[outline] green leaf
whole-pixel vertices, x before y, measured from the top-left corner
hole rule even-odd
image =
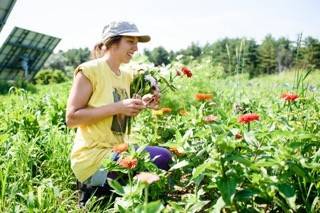
[[[246,142],[250,145],[255,146],[253,147],[257,147],[259,146],[259,142],[257,140],[254,134],[252,133],[254,132],[245,132],[244,134],[244,138]]]
[[[293,187],[287,184],[278,184],[277,187],[281,196],[285,199],[287,203],[292,209],[296,209],[295,200],[296,202],[296,196],[295,191]]]
[[[227,205],[231,205],[233,199],[236,191],[236,187],[237,183],[235,179],[236,178],[230,177],[226,177],[218,179],[217,184],[218,188],[221,193],[222,197],[224,201]]]
[[[199,201],[195,203],[194,203],[190,209],[188,209],[188,212],[201,212],[202,208],[207,204],[210,202],[208,201]]]
[[[121,184],[120,185],[118,181],[114,180],[112,180],[108,179],[108,182],[109,186],[110,186],[114,189],[116,193],[120,195],[124,195],[125,191],[124,193],[124,189],[122,185]]]
[[[174,170],[179,169],[188,165],[189,165],[189,162],[185,160],[184,160],[180,162],[171,167],[169,171],[173,171]]]
[[[164,208],[163,204],[158,200],[159,201],[154,201],[147,204],[146,208],[146,212],[145,209],[145,208],[144,204],[142,204],[136,207],[134,211],[136,213],[160,213]]]
[[[250,189],[244,189],[236,193],[236,200],[239,201],[245,202],[246,201],[250,200],[253,196],[258,194],[259,192],[259,190],[257,189],[252,189],[248,188]]]
[[[194,179],[198,177],[199,175],[203,174],[205,170],[211,167],[211,163],[204,163],[202,164],[197,167],[193,169],[193,174],[192,178]]]
[[[252,164],[253,163],[249,160],[245,158],[240,155],[233,155],[225,159],[228,161],[233,160],[238,162],[246,166],[246,167],[250,167]]]
[[[214,208],[213,211],[213,213],[220,213],[223,207],[225,207],[226,204],[225,203],[223,198],[221,197],[219,197],[219,198],[213,208]]]
[[[293,162],[289,163],[289,167],[291,171],[292,171],[297,175],[304,178],[309,179],[309,176],[307,172],[299,165],[295,163],[291,163]]]

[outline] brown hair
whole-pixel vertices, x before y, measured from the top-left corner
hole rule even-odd
[[[96,59],[101,57],[105,54],[106,50],[110,49],[110,47],[114,44],[118,44],[120,41],[122,37],[123,36],[113,36],[108,38],[104,41],[100,42],[96,44],[91,52],[91,57],[92,59]]]

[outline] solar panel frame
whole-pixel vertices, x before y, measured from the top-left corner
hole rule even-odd
[[[15,27],[7,38],[0,50],[0,79],[11,80],[16,78],[23,70],[21,63],[24,59],[28,59],[28,78],[32,79],[35,75],[41,68],[47,59],[51,54],[56,46],[57,46],[61,39],[59,38],[36,32],[17,27]]]
[[[0,33],[5,24],[7,19],[13,8],[16,2],[16,0],[1,0],[0,3]]]

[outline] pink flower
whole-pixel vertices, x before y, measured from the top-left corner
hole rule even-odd
[[[141,182],[145,183],[150,184],[159,180],[160,179],[158,175],[148,172],[142,172],[138,174],[134,177],[140,182]]]
[[[218,117],[213,115],[210,115],[203,117],[203,121],[206,123],[211,123],[217,121]]]

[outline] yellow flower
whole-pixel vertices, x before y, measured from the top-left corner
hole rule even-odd
[[[159,110],[152,110],[152,115],[159,116],[163,115],[163,111],[161,109]]]

